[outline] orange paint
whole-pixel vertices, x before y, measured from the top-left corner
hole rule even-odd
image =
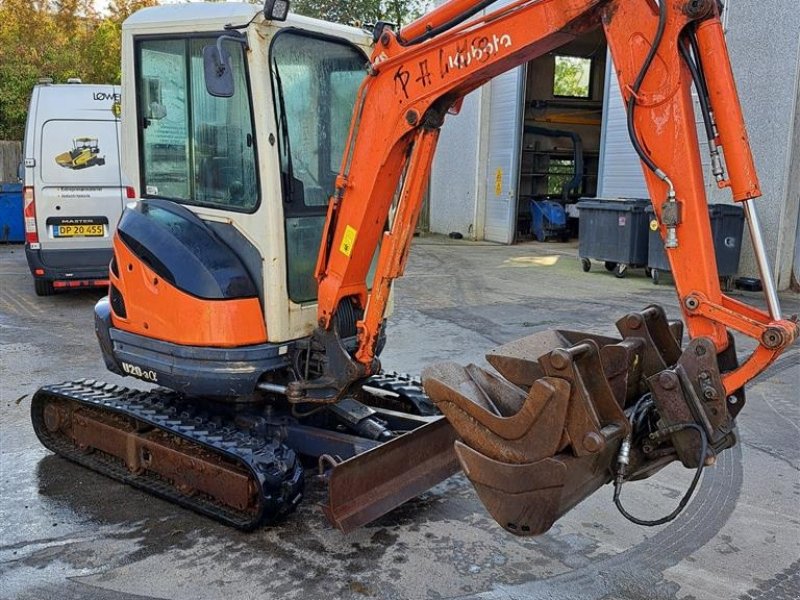
[[[758,178],[735,82],[728,55],[725,37],[721,23],[718,19],[702,22],[697,29],[697,40],[708,85],[711,104],[719,132],[719,142],[723,148],[728,170],[728,180],[721,187],[730,186],[734,200],[738,202],[757,198],[762,195]]]
[[[120,277],[110,272],[111,283],[118,289],[124,300],[127,316],[123,318],[112,312],[112,324],[118,329],[150,338],[182,345],[209,347],[234,347],[258,344],[267,342],[266,326],[258,298],[223,300],[210,300],[197,298],[179,290],[160,277],[133,254],[117,234],[114,239],[114,253]]]
[[[350,296],[366,311],[359,325],[358,361],[370,372],[391,281],[402,274],[436,143],[436,134],[449,108],[458,104],[464,96],[496,76],[544,54],[603,24],[626,101],[654,40],[659,21],[658,4],[648,0],[518,0],[483,16],[476,16],[424,42],[407,47],[403,43],[456,19],[478,4],[477,0],[451,0],[402,30],[400,36],[386,28],[375,48],[370,73],[360,90],[334,198],[330,205],[316,271],[319,284],[318,323],[327,329],[341,300]],[[679,37],[696,23],[684,12],[685,1],[665,0],[666,24],[655,58],[637,94],[634,121],[640,143],[659,168],[672,180],[683,217],[677,228],[678,248],[667,250],[682,307],[689,296],[703,301],[701,310],[682,309],[690,335],[709,337],[720,352],[728,345],[728,327],[758,340],[767,327],[784,331],[784,345],[778,349],[759,348],[725,386],[741,385],[759,373],[798,336],[795,322],[762,320],[759,309],[734,305],[722,295],[716,266],[692,96],[692,77],[679,52]],[[757,197],[760,190],[715,3],[709,16],[697,22],[699,57],[709,88],[735,200]],[[669,186],[646,167],[644,176],[660,224]],[[384,239],[370,294],[365,279],[379,240]],[[391,232],[384,236],[384,227],[402,180],[402,187]]]

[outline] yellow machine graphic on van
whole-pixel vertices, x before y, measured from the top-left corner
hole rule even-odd
[[[97,138],[82,137],[73,139],[73,149],[69,151],[61,153],[55,157],[56,164],[66,168],[77,170],[105,164],[105,157],[98,156],[100,151]]]

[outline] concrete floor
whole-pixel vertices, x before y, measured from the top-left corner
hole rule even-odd
[[[83,292],[36,298],[20,246],[0,246],[0,598],[5,599],[267,599],[364,598],[397,599],[438,598],[629,600],[800,599],[800,350],[795,347],[748,389],[748,403],[739,420],[742,443],[707,471],[695,499],[677,522],[650,530],[629,524],[613,508],[610,488],[604,488],[564,517],[546,536],[522,539],[508,535],[487,516],[468,482],[459,475],[361,530],[345,536],[328,526],[317,505],[324,491],[313,479],[304,505],[283,524],[246,535],[67,463],[39,446],[28,417],[30,395],[43,383],[86,377],[123,381],[105,372],[93,334],[91,307],[100,294]],[[538,244],[510,247],[416,239],[406,277],[397,284],[396,304],[383,361],[386,368],[418,373],[425,364],[442,359],[479,362],[488,348],[535,331],[558,326],[612,334],[615,318],[655,301],[677,316],[675,293],[670,285],[653,286],[639,270],[618,281],[597,264],[589,274],[582,273],[571,246]],[[672,510],[692,475],[680,467],[670,467],[651,480],[626,487],[627,506],[645,517],[660,516]],[[784,298],[786,314],[800,312],[798,295]],[[736,293],[758,303],[759,295]]]

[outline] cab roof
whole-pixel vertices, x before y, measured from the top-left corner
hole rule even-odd
[[[187,3],[167,4],[141,9],[128,17],[123,24],[124,30],[158,30],[163,29],[189,31],[195,26],[201,26],[205,29],[216,27],[221,30],[227,24],[237,26],[248,25],[251,21],[264,22],[263,6],[259,4],[232,2],[191,2]],[[274,22],[274,25],[319,30],[323,29],[334,35],[363,38],[366,34],[362,29],[324,21],[290,13],[284,23]]]

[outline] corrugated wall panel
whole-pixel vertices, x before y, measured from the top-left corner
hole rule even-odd
[[[456,231],[467,237],[474,237],[476,227],[475,221],[476,205],[481,191],[477,187],[478,154],[481,141],[479,137],[482,111],[481,100],[482,91],[478,90],[466,96],[459,115],[448,115],[442,127],[431,171],[429,190],[429,224],[431,232],[445,234]],[[434,0],[433,5],[437,7],[444,3],[444,0]]]
[[[442,128],[437,150],[432,167],[430,189],[430,230],[435,233],[443,233],[458,232],[468,237],[472,236],[474,228],[474,217],[478,191],[476,187],[476,173],[478,169],[478,155],[481,107],[481,93],[479,89],[466,97],[460,113],[456,116],[448,115]]]
[[[487,182],[485,228],[485,239],[506,244],[513,243],[516,220],[522,123],[522,111],[525,89],[525,67],[520,67],[491,80],[490,103]]]
[[[630,141],[627,128],[626,113],[613,62],[610,53],[606,64],[606,83],[601,140],[601,154],[599,168],[598,195],[602,197],[635,198],[649,198],[640,161]]]

